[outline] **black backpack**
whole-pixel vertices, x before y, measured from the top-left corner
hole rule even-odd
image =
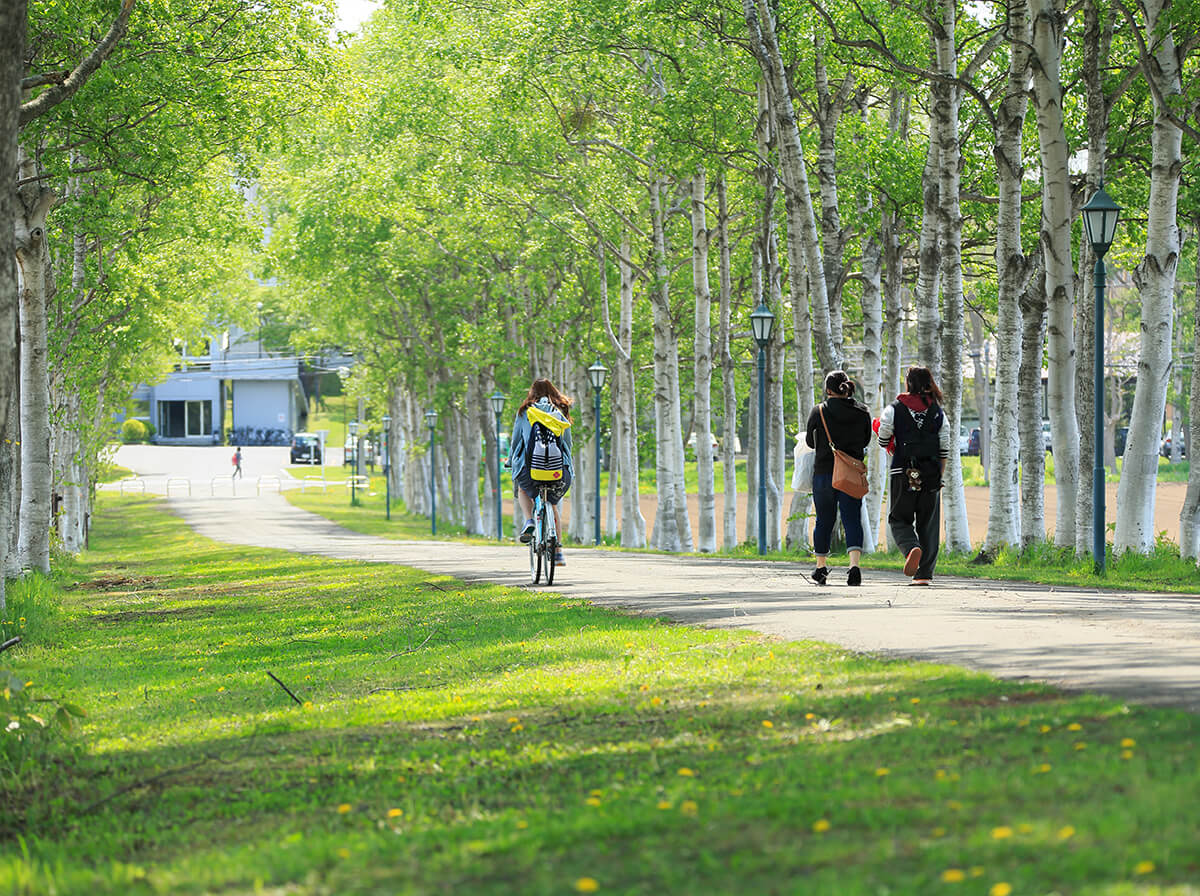
[[[894,417],[895,457],[899,460],[904,476],[905,488],[909,491],[935,491],[941,489],[941,456],[940,431],[945,419],[941,409],[935,404],[931,404],[919,422],[911,410],[900,400],[893,403]]]

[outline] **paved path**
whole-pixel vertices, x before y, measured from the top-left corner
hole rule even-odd
[[[911,588],[901,575],[867,570],[862,588],[845,587],[843,570],[835,572],[832,585],[818,589],[803,578],[810,565],[691,558],[567,549],[568,566],[559,570],[552,590],[601,604],[705,626],[749,629],[785,638],[824,640],[857,650],[945,662],[978,669],[1003,678],[1041,680],[1070,689],[1099,691],[1133,701],[1176,706],[1200,713],[1200,597],[1055,589],[1044,586],[942,578],[931,588]],[[350,559],[403,564],[472,581],[487,581],[516,586],[528,585],[528,553],[519,544],[484,546],[432,541],[403,542],[356,534],[293,506],[277,494],[208,498],[171,497],[171,506],[200,533],[216,540]]]

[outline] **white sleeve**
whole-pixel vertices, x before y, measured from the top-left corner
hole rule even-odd
[[[877,434],[879,447],[886,449],[894,434],[894,408],[892,404],[887,404],[880,415],[880,426]]]

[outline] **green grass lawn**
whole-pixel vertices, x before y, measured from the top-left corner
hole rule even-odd
[[[1005,682],[955,668],[879,659],[816,643],[784,643],[750,633],[701,630],[600,609],[548,591],[469,585],[409,569],[218,545],[197,537],[151,499],[105,497],[100,504],[90,550],[60,576],[56,610],[36,580],[12,587],[10,617],[21,615],[26,642],[2,660],[38,694],[76,702],[89,714],[63,745],[0,777],[0,893],[32,894],[737,893],[892,894],[975,893],[1197,894],[1200,866],[1194,814],[1200,787],[1196,716]],[[295,693],[298,703],[267,675],[272,672]]]

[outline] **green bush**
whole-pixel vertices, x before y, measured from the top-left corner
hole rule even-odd
[[[121,427],[121,441],[125,444],[141,443],[147,441],[149,434],[147,426],[143,421],[131,418],[124,421]]]

